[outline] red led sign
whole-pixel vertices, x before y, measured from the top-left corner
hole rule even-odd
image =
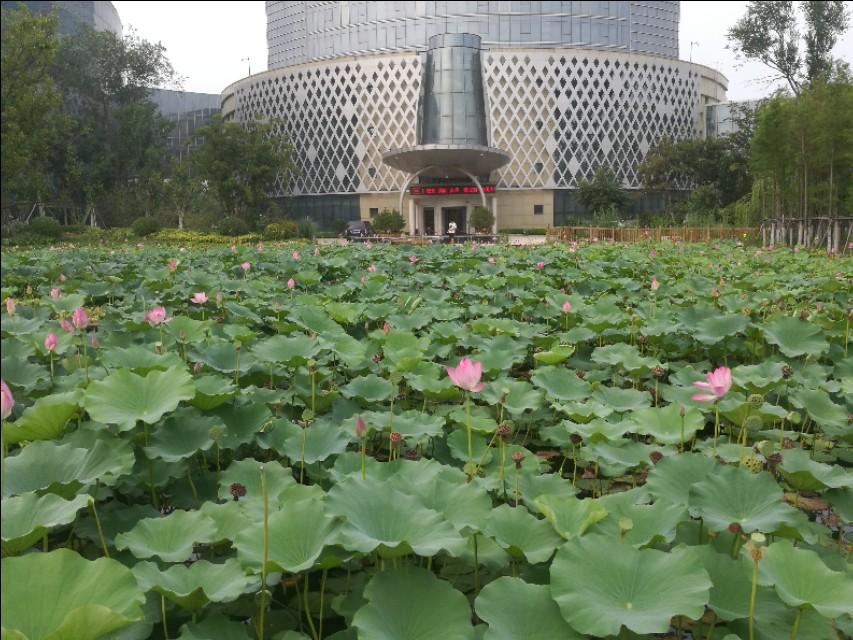
[[[458,185],[441,185],[439,186],[411,186],[409,191],[410,195],[417,196],[433,196],[469,194],[478,194],[479,190],[476,186],[466,185],[462,186]],[[495,185],[482,185],[482,189],[484,193],[495,193]]]

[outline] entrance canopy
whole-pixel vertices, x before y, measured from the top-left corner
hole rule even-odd
[[[440,177],[485,176],[507,164],[511,158],[509,154],[497,148],[477,145],[430,144],[392,150],[384,153],[382,157],[385,164],[410,174],[416,174],[431,177]]]

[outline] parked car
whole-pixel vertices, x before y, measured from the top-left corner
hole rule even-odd
[[[349,240],[361,240],[375,236],[376,234],[369,221],[361,220],[350,221],[342,235],[345,238]]]

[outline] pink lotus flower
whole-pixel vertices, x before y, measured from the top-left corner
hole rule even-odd
[[[489,257],[488,259],[488,263],[491,264],[496,264],[496,259],[493,257]]]
[[[657,291],[659,288],[660,284],[656,277],[654,275],[652,278],[650,287],[652,291]]]
[[[287,288],[291,290],[295,288],[296,284],[295,280],[293,278],[289,278],[287,282]]]
[[[100,346],[98,338],[96,333],[92,333],[90,337],[90,346],[95,349],[98,349]]]
[[[61,292],[60,288],[56,287],[55,287],[51,289],[50,293],[50,297],[55,298],[55,299],[61,297]]]
[[[569,301],[565,301],[562,306],[562,310],[564,314],[566,314],[570,313],[571,309],[571,305]]]
[[[14,399],[10,390],[6,383],[0,378],[0,417],[4,420],[8,418],[11,413],[15,403]]]
[[[367,271],[371,273],[376,272],[377,268],[375,264],[371,264],[367,269]]]
[[[298,251],[293,251],[292,254],[292,258],[295,260],[300,260],[301,256],[300,252]]]
[[[694,387],[712,392],[709,394],[694,394],[691,399],[698,401],[715,401],[723,397],[729,390],[732,384],[731,370],[727,367],[720,367],[712,372],[706,373],[706,382],[698,381],[693,384]]]
[[[251,264],[247,261],[242,263],[241,263],[240,267],[244,272],[248,272],[251,267]]]
[[[388,333],[389,333],[391,329],[391,325],[386,320],[383,325],[383,332],[387,334]]]
[[[366,424],[361,415],[356,418],[355,429],[356,436],[360,438],[364,437],[367,429]]]
[[[653,250],[650,251],[649,256],[650,258],[654,258],[657,257],[657,251],[653,249]]]
[[[59,323],[61,328],[67,332],[71,334],[74,330],[74,329],[73,325],[67,320],[63,318],[59,320]]]
[[[367,249],[371,249],[373,247],[373,243],[371,241],[367,241],[365,244],[365,246]]]
[[[77,307],[73,312],[71,321],[74,327],[79,330],[83,330],[87,327],[89,322],[89,318],[87,313],[83,307]]]
[[[545,267],[545,263],[542,261],[540,261],[536,263],[536,269],[540,270],[544,268]]]
[[[60,282],[62,282],[66,281],[67,277],[64,274],[60,273],[59,278]]]
[[[152,326],[156,326],[166,321],[166,311],[164,307],[160,306],[153,308],[145,313],[144,319]]]
[[[7,297],[5,301],[6,308],[7,312],[10,316],[15,314],[16,304],[13,298]]]
[[[314,247],[313,252],[313,254],[315,257],[320,256],[320,251],[319,247]]]
[[[463,389],[473,392],[479,392],[484,388],[484,384],[480,382],[482,374],[482,366],[481,362],[472,362],[468,357],[463,357],[455,368],[447,367],[447,372],[452,382],[457,386]]]
[[[170,272],[171,271],[175,271],[178,265],[178,263],[176,259],[169,259],[167,262],[167,266]]]
[[[49,352],[55,351],[57,345],[58,339],[55,333],[49,332],[44,341],[44,345],[45,349]]]
[[[408,259],[409,259],[410,263],[414,264],[418,262],[419,258],[415,255],[410,255]]]
[[[197,292],[192,296],[191,301],[196,304],[203,304],[207,302],[208,298],[205,292]]]

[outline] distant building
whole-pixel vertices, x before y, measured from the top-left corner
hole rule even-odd
[[[58,28],[58,34],[66,35],[74,33],[83,25],[87,25],[99,31],[110,31],[118,37],[122,37],[123,27],[117,11],[112,2],[104,1],[26,1],[22,2],[2,0],[2,9],[14,9],[25,5],[31,13],[40,14],[50,13],[51,9],[56,9],[59,23]]]
[[[212,116],[220,113],[220,96],[216,94],[209,94],[159,89],[153,89],[150,94],[149,99],[156,104],[161,115],[173,121],[173,128],[168,137],[167,144],[169,151],[179,160],[184,158],[198,144],[194,139],[195,131],[209,123]]]
[[[754,112],[762,101],[739,101],[737,102],[726,102],[715,104],[710,104],[706,106],[705,111],[706,116],[705,135],[710,138],[719,137],[733,133],[738,130],[738,113],[747,113]]]

